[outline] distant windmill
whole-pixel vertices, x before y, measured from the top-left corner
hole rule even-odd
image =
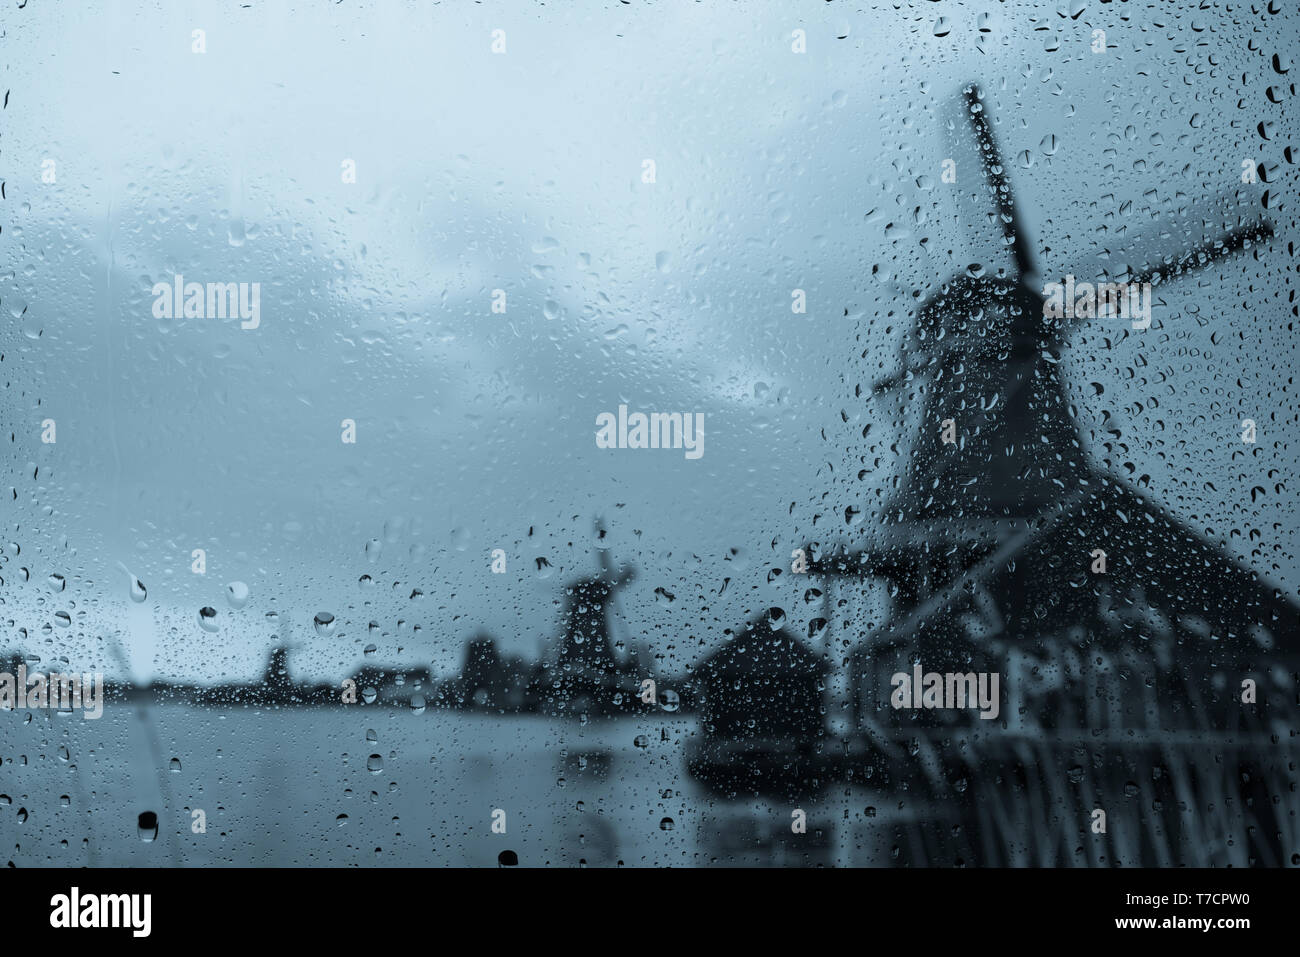
[[[613,699],[622,692],[624,705],[635,686],[635,676],[626,673],[615,654],[611,634],[611,607],[616,591],[635,578],[635,569],[630,566],[616,568],[607,548],[600,548],[600,573],[594,577],[578,579],[567,586],[568,597],[562,623],[563,631],[557,651],[543,667],[537,678],[538,694],[548,700],[553,708],[571,711],[589,708],[601,712],[612,712],[620,708]],[[598,539],[604,537],[603,524],[598,519],[595,526]]]
[[[828,647],[848,671],[849,709],[862,763],[880,754],[892,789],[932,808],[934,820],[898,837],[911,863],[1009,863],[1282,864],[1300,849],[1295,794],[1296,653],[1300,651],[1300,607],[1209,540],[1089,461],[1053,355],[1067,343],[1074,321],[1048,318],[1035,278],[1038,272],[977,87],[971,85],[964,97],[996,214],[1016,267],[1011,277],[962,274],[941,285],[920,307],[897,373],[876,386],[877,392],[909,387],[921,398],[920,437],[894,491],[877,512],[881,527],[872,544],[857,551],[811,549],[813,571],[842,583],[875,578],[887,581],[891,605],[881,626],[863,635],[849,621],[832,625]],[[1003,688],[1000,721],[982,721],[972,712],[897,710],[890,704],[891,676],[920,664],[928,672],[998,672]],[[1129,283],[1167,281],[1210,265],[1273,235],[1269,223],[1256,219],[1131,274]],[[1088,827],[1098,809],[1110,816],[1108,831]]]

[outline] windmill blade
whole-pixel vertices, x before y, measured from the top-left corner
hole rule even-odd
[[[977,84],[972,84],[964,90],[969,120],[979,146],[982,165],[996,204],[1004,238],[1011,241],[1012,251],[1018,272],[1023,277],[1037,272],[1027,238],[1021,235],[1023,223],[1017,211],[1011,187],[1006,175],[1006,169],[984,112],[981,92]]]
[[[923,366],[909,367],[896,372],[874,382],[871,387],[872,393],[882,393],[891,391],[902,386],[909,374],[918,375],[924,371]]]
[[[1248,224],[1231,230],[1217,238],[1200,243],[1161,263],[1149,264],[1133,273],[1129,281],[1133,283],[1162,282],[1201,269],[1238,252],[1255,243],[1262,243],[1274,235],[1272,223],[1261,217]]]
[[[1198,243],[1177,254],[1166,257],[1160,262],[1148,264],[1134,271],[1127,268],[1114,280],[1132,285],[1150,283],[1158,285],[1198,271],[1239,252],[1254,244],[1264,242],[1274,235],[1272,223],[1259,216],[1249,223],[1226,232],[1219,237]],[[1057,344],[1066,342],[1073,331],[1088,322],[1088,317],[1071,317],[1057,320],[1059,325],[1055,340]]]
[[[963,351],[958,347],[933,350],[926,358],[910,363],[874,382],[871,387],[873,393],[887,392],[900,388],[907,383],[909,376],[914,378],[925,375],[942,365],[944,358]]]

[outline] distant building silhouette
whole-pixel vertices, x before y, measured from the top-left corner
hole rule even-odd
[[[443,684],[438,700],[443,706],[489,711],[512,712],[524,709],[530,670],[521,659],[501,656],[491,635],[479,634],[466,645],[463,665],[458,676]]]

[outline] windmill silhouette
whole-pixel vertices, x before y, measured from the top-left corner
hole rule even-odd
[[[621,664],[615,654],[611,634],[612,603],[617,591],[636,578],[633,566],[616,568],[607,547],[598,550],[601,570],[596,576],[578,579],[567,586],[568,597],[563,618],[563,632],[556,652],[550,660],[542,664],[534,678],[533,697],[541,701],[545,711],[575,713],[591,711],[606,714],[619,712],[634,701],[638,678],[630,663]],[[596,538],[602,541],[606,533],[603,524],[598,518],[595,523]]]
[[[850,777],[872,777],[926,809],[921,822],[894,835],[908,862],[1023,864],[1284,864],[1300,850],[1295,794],[1296,653],[1300,650],[1300,607],[1214,543],[1090,461],[1053,356],[1068,343],[1075,321],[1047,317],[1035,262],[977,86],[963,91],[990,198],[1015,267],[1012,276],[989,276],[975,268],[944,283],[919,307],[896,374],[875,385],[878,396],[906,388],[920,399],[919,441],[876,516],[880,527],[864,548],[825,550],[811,543],[812,571],[851,589],[873,578],[885,582],[889,606],[882,625],[869,631],[845,621],[826,631],[831,664],[846,670],[847,701],[827,704],[847,711]],[[1003,676],[1002,721],[982,721],[972,712],[896,710],[890,703],[890,676],[917,666],[942,673],[994,672]],[[1271,237],[1271,224],[1256,218],[1131,273],[1128,283],[1161,283],[1202,269]],[[1099,809],[1110,819],[1101,832],[1089,827]]]
[[[997,519],[1037,515],[1056,504],[1086,462],[1057,365],[1044,358],[1064,348],[1079,319],[1047,319],[1044,298],[1034,282],[1040,274],[976,85],[963,93],[989,191],[1004,238],[1014,258],[1015,272],[1010,278],[967,273],[944,282],[919,308],[915,325],[902,344],[901,371],[875,384],[878,393],[927,379],[921,433],[938,437],[943,420],[953,419],[963,438],[953,447],[931,443],[929,451],[913,456],[899,492],[882,511],[910,540],[916,537],[909,524],[955,519]],[[1217,239],[1204,242],[1166,260],[1140,269],[1127,280],[1131,284],[1159,282],[1198,270],[1273,235],[1271,225],[1262,219],[1235,227]],[[1038,454],[1042,445],[1055,454]]]

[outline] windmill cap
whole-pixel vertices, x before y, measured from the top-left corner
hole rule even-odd
[[[971,357],[972,345],[984,351],[1002,352],[1007,362],[1037,353],[1053,338],[1053,327],[1043,314],[1043,297],[1039,291],[1019,280],[965,275],[950,280],[929,296],[918,310],[914,324],[900,343],[901,371],[876,382],[873,389],[884,390],[899,387],[911,376],[922,375],[940,366],[951,358]]]

